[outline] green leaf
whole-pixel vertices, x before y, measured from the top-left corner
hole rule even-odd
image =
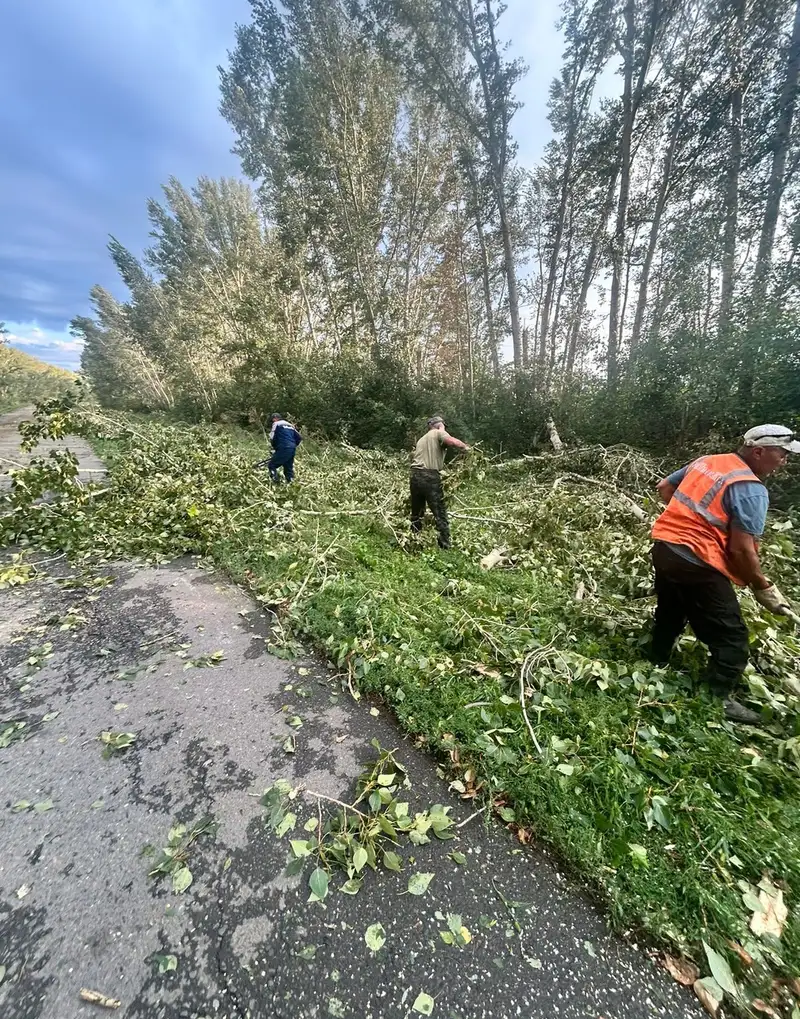
[[[633,862],[635,867],[648,868],[648,857],[646,848],[638,844],[629,843],[628,846],[630,856]]]
[[[290,831],[293,830],[297,822],[297,818],[295,814],[289,811],[278,825],[275,830],[278,837],[282,837]]]
[[[597,958],[597,954],[593,944],[591,941],[586,940],[583,944],[584,949],[591,958]]]
[[[425,894],[434,876],[434,873],[415,873],[409,879],[407,889],[408,893],[418,896]]]
[[[176,956],[170,954],[168,955],[160,955],[154,956],[158,966],[158,973],[163,974],[172,971],[176,971],[178,967],[178,960]]]
[[[652,816],[655,822],[662,828],[668,831],[672,825],[672,815],[666,798],[659,796],[654,796],[651,803]]]
[[[304,870],[304,860],[301,858],[293,858],[287,865],[283,873],[288,877],[293,877],[299,875]]]
[[[317,951],[317,946],[313,945],[307,945],[295,954],[298,957],[307,961],[313,960]]]
[[[32,804],[26,800],[21,800],[13,804],[11,808],[12,812],[16,812],[14,813],[25,811],[31,808]]]
[[[458,851],[454,851],[448,854],[449,858],[453,860],[456,864],[461,865],[466,864],[467,860],[466,856],[462,853]]]
[[[328,1002],[328,1013],[336,1019],[345,1019],[346,1015],[346,1008],[343,1002],[337,998],[331,997]]]
[[[34,811],[38,813],[42,813],[53,809],[54,804],[51,798],[46,800],[35,803],[33,807]]]
[[[384,851],[382,861],[385,867],[391,871],[401,873],[403,860],[398,854],[390,850]]]
[[[366,944],[372,952],[378,952],[384,945],[386,941],[386,931],[381,923],[376,923],[371,925],[366,929],[364,937]]]
[[[366,850],[362,846],[358,846],[353,855],[353,865],[357,873],[361,872],[366,864],[368,859],[368,855]]]
[[[425,992],[420,992],[414,1002],[412,1008],[416,1012],[422,1015],[428,1016],[433,1013],[435,1003],[433,998]]]
[[[319,823],[318,818],[311,817],[304,825],[303,827],[306,832],[314,831],[318,827]]]
[[[288,724],[295,729],[299,729],[303,725],[303,721],[301,717],[297,715],[295,715],[288,719]]]
[[[310,841],[293,839],[290,842],[291,849],[297,859],[302,859],[311,855]]]
[[[738,991],[735,979],[726,958],[712,948],[703,940],[704,950],[714,979],[722,990],[735,997],[738,995]]]
[[[183,865],[173,872],[172,879],[173,891],[179,894],[185,892],[192,883],[193,879],[191,872],[187,866]]]
[[[565,763],[557,764],[556,770],[563,775],[568,777],[573,775],[575,771],[574,765],[569,764]]]
[[[104,808],[104,799],[98,799],[93,802],[90,806],[92,810],[100,810]]]
[[[350,895],[355,895],[360,891],[363,881],[362,879],[352,878],[345,882],[339,889],[342,893]]]
[[[309,887],[311,891],[311,895],[308,901],[323,901],[328,894],[329,882],[329,878],[327,872],[320,868],[316,868],[312,873],[309,879]]]

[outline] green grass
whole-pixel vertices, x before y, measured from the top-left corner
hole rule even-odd
[[[782,692],[783,681],[796,676],[800,642],[746,602],[758,668],[749,678],[749,700],[764,711],[765,730],[739,729],[723,721],[720,706],[697,681],[705,653],[687,634],[670,671],[655,670],[643,656],[651,611],[648,531],[613,493],[576,481],[553,484],[564,472],[609,479],[642,503],[655,469],[640,453],[596,450],[502,466],[475,457],[454,467],[447,485],[451,512],[512,521],[517,526],[453,519],[454,551],[439,552],[431,528],[418,540],[407,530],[407,459],[306,442],[298,455],[298,485],[276,490],[248,465],[264,455],[263,445],[244,433],[136,422],[130,432],[106,439],[102,447],[112,466],[111,492],[94,501],[72,494],[69,514],[18,514],[7,526],[7,538],[66,548],[78,554],[171,556],[188,551],[205,554],[249,587],[275,619],[275,652],[289,655],[298,638],[324,651],[359,690],[384,697],[405,729],[421,739],[465,788],[513,807],[516,825],[542,839],[604,899],[618,928],[644,931],[658,942],[691,955],[706,973],[703,940],[725,955],[746,997],[765,992],[772,976],[800,973],[800,783],[796,696]],[[783,888],[791,916],[780,940],[754,937],[743,895],[766,875]],[[773,531],[764,545],[768,566],[782,587],[797,595],[792,546],[785,531]],[[478,563],[495,546],[507,546],[509,561],[487,573]],[[521,668],[528,662],[524,696],[540,751],[530,737],[519,702]],[[745,971],[727,941],[743,945],[756,962]]]

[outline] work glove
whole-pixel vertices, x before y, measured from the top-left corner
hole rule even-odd
[[[754,591],[754,595],[757,601],[774,614],[787,616],[791,618],[797,618],[796,613],[792,609],[788,601],[775,585],[771,584],[768,588]]]

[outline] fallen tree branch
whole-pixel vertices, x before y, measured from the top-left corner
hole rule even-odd
[[[534,729],[527,713],[525,693],[525,684],[527,667],[531,656],[528,656],[524,662],[520,671],[519,682],[519,699],[523,717],[527,727],[529,734],[540,757],[543,757],[543,752],[538,740]]]
[[[458,829],[462,828],[479,816],[485,812],[490,808],[491,804],[490,804],[483,807],[476,811],[464,820],[454,826]]]
[[[315,798],[319,801],[325,801],[340,807],[346,810],[350,810],[366,820],[369,820],[369,816],[365,814],[352,805],[332,797],[314,791],[306,788],[301,788],[299,791],[307,794]]]
[[[517,521],[490,517],[474,516],[456,513],[452,513],[448,515],[453,518],[476,522],[493,523],[509,526],[522,528],[525,526]]]
[[[646,512],[628,496],[613,485],[602,480],[588,477],[570,472],[560,476],[553,482],[553,490],[563,481],[568,480],[586,483],[600,487],[616,495],[641,522],[648,522],[650,518]]]

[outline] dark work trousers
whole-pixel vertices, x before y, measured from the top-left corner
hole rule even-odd
[[[438,533],[438,545],[445,549],[450,547],[450,532],[440,473],[438,470],[430,469],[412,468],[410,482],[411,506],[411,530],[417,533],[421,530],[426,507],[430,508],[435,521]]]
[[[295,448],[288,450],[280,449],[275,451],[267,464],[272,481],[278,483],[280,482],[279,469],[282,468],[287,483],[292,482],[294,478],[294,468]]]
[[[657,599],[650,657],[658,663],[666,665],[675,642],[688,622],[698,639],[709,647],[710,659],[705,677],[714,692],[724,697],[733,693],[748,663],[749,653],[748,633],[733,586],[729,579],[714,568],[698,565],[683,558],[662,542],[655,542],[652,552]]]

